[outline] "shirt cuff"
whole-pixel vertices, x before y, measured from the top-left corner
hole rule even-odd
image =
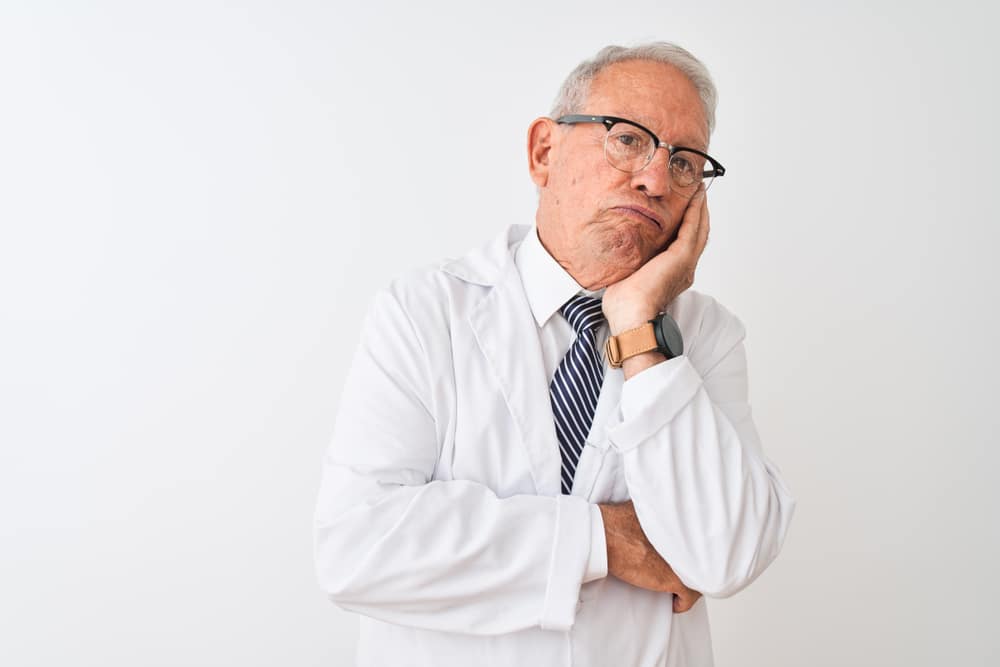
[[[621,422],[607,429],[607,434],[612,446],[621,453],[631,450],[646,440],[675,417],[678,412],[687,405],[702,385],[702,378],[685,354],[649,367],[623,383],[620,405]]]
[[[591,504],[591,548],[583,579],[583,584],[588,582],[606,577],[608,573],[607,566],[607,553],[606,538],[603,518],[600,508],[597,504]]]
[[[580,496],[562,495],[554,497],[557,507],[556,528],[549,566],[548,581],[539,624],[543,630],[567,631],[574,623],[582,580],[587,565],[588,553],[582,548],[588,538],[588,519],[592,522],[592,515],[587,516],[593,506]]]

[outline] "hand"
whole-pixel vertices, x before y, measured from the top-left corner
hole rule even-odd
[[[678,613],[688,611],[702,595],[698,592],[686,587],[669,565],[654,549],[643,532],[636,516],[633,503],[629,501],[622,504],[599,504],[604,522],[608,553],[608,573],[632,585],[649,590],[673,593],[673,612]]]
[[[612,336],[641,325],[661,312],[681,293],[693,284],[696,265],[706,245],[709,231],[709,217],[706,194],[702,185],[689,202],[685,212],[675,240],[628,277],[607,287],[603,297],[603,311],[608,321]]]

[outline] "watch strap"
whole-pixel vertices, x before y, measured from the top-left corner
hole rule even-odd
[[[620,368],[625,359],[650,351],[657,350],[659,346],[652,322],[647,322],[638,327],[625,331],[613,336],[609,336],[605,345],[606,355],[610,366],[614,368]]]

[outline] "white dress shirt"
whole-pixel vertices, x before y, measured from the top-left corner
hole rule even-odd
[[[576,338],[576,331],[559,311],[569,299],[578,294],[600,299],[606,289],[588,290],[582,287],[551,255],[542,244],[537,233],[537,227],[532,227],[515,253],[515,263],[537,326],[547,380],[551,383],[558,366]],[[606,536],[601,512],[596,503],[591,508],[591,550],[584,576],[584,583],[607,576]],[[603,353],[605,342],[610,332],[606,319],[595,332],[595,339],[604,364],[604,376],[607,377],[607,360]],[[604,427],[596,418],[605,414],[596,414],[591,430],[596,433]]]

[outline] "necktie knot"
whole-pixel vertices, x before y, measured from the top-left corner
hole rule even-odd
[[[578,334],[596,329],[605,320],[602,309],[602,303],[600,299],[578,294],[573,297],[561,307],[560,311]]]

